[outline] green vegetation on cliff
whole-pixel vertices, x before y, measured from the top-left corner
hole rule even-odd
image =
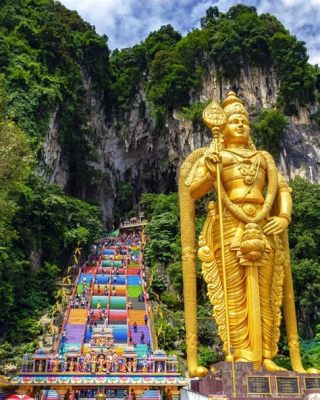
[[[182,38],[170,25],[164,26],[158,31],[151,33],[144,42],[132,48],[114,52],[111,57],[111,64],[116,71],[114,88],[119,89],[118,98],[119,104],[128,105],[140,87],[146,80],[145,76],[150,76],[146,88],[147,98],[155,117],[160,118],[170,110],[189,105],[192,95],[196,91],[212,65],[216,68],[219,76],[229,79],[230,86],[234,85],[246,65],[256,66],[264,70],[268,67],[274,67],[280,82],[280,90],[278,96],[278,105],[287,115],[296,114],[298,106],[315,101],[320,86],[317,82],[318,69],[308,64],[308,58],[304,44],[289,33],[275,17],[269,14],[258,15],[255,8],[242,5],[232,6],[227,13],[220,12],[217,7],[210,7],[202,20],[201,29],[195,29]]]
[[[103,98],[109,87],[109,53],[106,37],[97,35],[91,25],[83,21],[76,12],[67,10],[61,3],[50,0],[3,0],[0,5],[0,70],[9,96],[8,109],[10,116],[32,140],[33,148],[40,149],[50,123],[58,122],[59,130],[58,141],[66,155],[70,172],[70,179],[68,185],[68,192],[81,197],[83,179],[89,180],[94,178],[95,173],[90,164],[94,158],[92,139],[92,129],[87,122],[88,106],[85,94],[84,85],[90,85],[91,90]],[[105,104],[108,109],[108,100],[106,96]],[[57,121],[52,120],[54,115]]]
[[[101,235],[102,229],[98,208],[74,197],[66,196],[58,186],[50,185],[42,178],[32,173],[32,167],[36,164],[31,140],[7,114],[7,99],[3,89],[0,94],[0,196],[0,293],[1,297],[0,312],[0,336],[15,344],[34,339],[39,333],[38,318],[45,308],[53,302],[56,288],[56,279],[61,275],[73,249],[78,243],[83,246],[91,243],[94,238]]]

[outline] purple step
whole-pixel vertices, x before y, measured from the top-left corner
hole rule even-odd
[[[82,324],[68,324],[66,325],[67,341],[70,342],[77,342],[81,340],[84,334],[84,325]]]
[[[137,332],[134,332],[133,328],[134,327],[130,326],[130,332],[132,337],[132,341],[136,343],[137,344],[141,343],[140,342],[142,331],[144,334],[144,342],[145,344],[149,342],[150,340],[150,332],[148,326],[143,325],[138,325],[137,328]]]

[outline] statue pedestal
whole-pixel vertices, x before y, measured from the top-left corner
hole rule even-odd
[[[234,372],[232,369],[232,364],[227,362],[220,362],[215,365],[217,373],[210,373],[207,377],[199,379],[193,379],[191,382],[191,390],[207,396],[213,400],[221,398],[242,400],[246,399],[257,400],[269,398],[271,399],[276,398],[287,400],[314,399],[317,393],[320,399],[320,374],[302,374],[290,371],[273,372],[263,371],[254,371],[251,363],[234,363]],[[235,383],[235,395],[233,398],[233,376]]]

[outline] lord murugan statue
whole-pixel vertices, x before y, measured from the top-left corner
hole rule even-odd
[[[221,105],[213,100],[203,112],[203,121],[212,130],[213,140],[209,146],[193,151],[181,165],[179,181],[183,275],[188,369],[190,376],[204,376],[208,371],[198,364],[197,357],[196,251],[195,236],[195,202],[213,189],[218,200],[208,202],[208,214],[199,240],[198,256],[202,264],[202,270],[219,335],[222,340],[226,361],[251,362],[256,371],[263,367],[269,371],[277,371],[282,369],[274,363],[273,358],[277,355],[282,308],[286,327],[291,363],[294,371],[305,372],[301,360],[291,272],[287,230],[291,220],[292,201],[289,187],[277,167],[273,158],[267,151],[257,150],[250,136],[249,115],[242,102],[231,90]]]

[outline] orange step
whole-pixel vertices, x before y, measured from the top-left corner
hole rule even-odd
[[[88,310],[86,309],[71,309],[70,312],[68,320],[69,325],[70,324],[85,324],[87,320],[88,314]]]
[[[144,320],[145,312],[144,310],[129,310],[129,315],[128,315],[130,322],[131,326],[135,321],[138,325],[140,325],[144,324]]]
[[[119,296],[126,296],[126,294],[127,290],[125,285],[120,285],[116,286],[111,286],[111,294],[113,297],[114,293],[113,288],[115,288],[116,294],[114,295]]]
[[[109,288],[110,285],[109,284],[107,285],[99,284],[101,285],[95,284],[93,290],[93,294],[96,295],[101,295],[101,296],[105,294],[105,290],[107,286]],[[98,286],[100,287],[100,291],[97,289],[99,289]]]
[[[127,267],[129,269],[139,269],[140,267],[140,263],[129,263]]]

